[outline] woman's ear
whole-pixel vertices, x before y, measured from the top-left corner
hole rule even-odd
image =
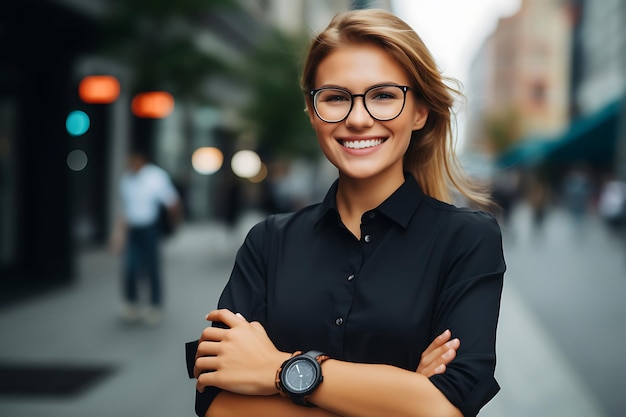
[[[416,104],[415,107],[414,117],[413,124],[413,130],[421,130],[425,125],[428,118],[429,112],[428,107],[422,104]]]
[[[306,105],[305,112],[308,113],[309,118],[311,125],[314,130],[316,130],[316,126],[315,123],[317,120],[315,112],[313,108],[312,109],[312,104],[308,103]]]

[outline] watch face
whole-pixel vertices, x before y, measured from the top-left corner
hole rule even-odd
[[[298,393],[305,392],[313,386],[317,378],[317,371],[315,366],[310,360],[304,359],[300,359],[293,362],[288,366],[284,375],[285,377],[283,383],[288,390],[294,393]]]

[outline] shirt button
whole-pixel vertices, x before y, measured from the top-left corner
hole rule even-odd
[[[347,278],[348,281],[352,281],[355,277],[355,275],[354,274],[350,274]]]
[[[376,217],[376,213],[372,211],[367,214],[370,219],[374,219]]]
[[[343,318],[339,317],[341,318],[337,318],[335,322],[335,323],[337,326],[341,326],[343,323]]]
[[[371,242],[371,236],[369,235],[365,235],[364,237],[364,241],[367,243]]]

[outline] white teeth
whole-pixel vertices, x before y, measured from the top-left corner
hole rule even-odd
[[[342,143],[345,147],[353,149],[363,149],[365,148],[377,146],[383,143],[383,139],[374,139],[374,140],[352,141],[343,141]]]

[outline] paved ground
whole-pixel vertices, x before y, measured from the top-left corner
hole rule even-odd
[[[0,362],[102,364],[115,366],[117,371],[76,398],[0,397],[0,417],[28,417],[39,415],[50,417],[168,417],[193,415],[194,382],[185,375],[183,343],[197,335],[204,325],[203,316],[214,307],[230,270],[235,249],[243,238],[243,234],[254,218],[250,218],[232,235],[209,223],[188,225],[166,245],[167,287],[167,310],[164,322],[156,327],[123,325],[118,319],[119,302],[118,259],[105,251],[97,250],[84,253],[79,260],[79,278],[74,286],[22,302],[0,311]],[[590,297],[582,308],[577,302],[587,290],[584,281],[597,280],[597,275],[586,276],[590,270],[580,267],[591,250],[605,256],[613,256],[616,245],[593,224],[595,244],[583,249],[575,249],[578,241],[567,237],[556,241],[544,238],[544,247],[538,248],[530,235],[527,212],[520,210],[511,230],[507,230],[506,252],[509,266],[503,299],[498,341],[499,357],[497,376],[503,389],[479,415],[490,417],[502,416],[603,417],[626,415],[625,411],[615,414],[622,404],[623,381],[610,393],[611,399],[600,396],[594,384],[603,373],[610,383],[617,374],[624,376],[623,359],[614,360],[623,349],[618,343],[623,336],[610,336],[584,344],[581,352],[566,345],[577,343],[578,338],[605,336],[602,322],[593,320],[607,316],[622,319],[626,308],[620,300],[624,294],[624,264],[612,264],[611,278],[601,281],[613,283],[596,294],[606,298]],[[545,259],[555,250],[559,261],[572,260],[566,264],[580,288],[572,300],[556,303],[550,309],[546,297],[566,297],[563,287],[545,275],[535,276],[536,270],[550,268]],[[547,235],[563,226],[562,217],[554,216],[546,226]],[[595,365],[576,362],[594,355],[596,372],[587,372]],[[622,322],[606,322],[619,335]],[[570,328],[562,324],[566,315],[577,322]],[[553,331],[558,326],[565,335]],[[551,288],[556,292],[543,294]]]

